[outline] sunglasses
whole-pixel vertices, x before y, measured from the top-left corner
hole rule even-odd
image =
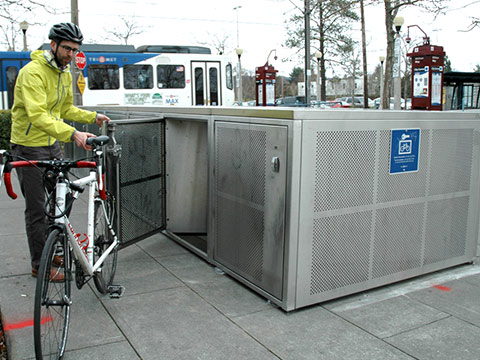
[[[75,54],[79,52],[81,50],[78,48],[73,48],[69,46],[65,45],[60,45],[60,47],[61,47],[67,51],[68,52],[72,51]]]

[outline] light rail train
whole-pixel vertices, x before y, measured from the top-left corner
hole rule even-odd
[[[86,65],[82,73],[86,82],[83,97],[83,105],[134,105],[157,106],[230,106],[234,104],[233,71],[231,59],[224,55],[213,55],[208,47],[195,46],[151,45],[136,48],[131,45],[114,45],[86,44],[80,47],[86,58]],[[10,109],[13,104],[15,82],[20,69],[30,61],[30,52],[0,52],[0,109]],[[40,49],[47,49],[51,46],[45,43]]]

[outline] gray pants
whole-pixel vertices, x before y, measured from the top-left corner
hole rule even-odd
[[[31,259],[32,268],[38,269],[47,234],[47,223],[43,208],[45,200],[45,186],[49,192],[52,186],[44,182],[44,169],[39,170],[38,168],[30,167],[16,168],[18,175],[22,193],[25,199],[25,219],[26,231]],[[11,144],[12,155],[15,156],[14,160],[20,160],[24,159],[33,160],[42,160],[61,159],[62,155],[58,141],[53,146],[34,147],[28,147],[20,145]]]

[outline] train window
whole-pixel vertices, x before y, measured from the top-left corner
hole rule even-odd
[[[88,65],[87,69],[88,85],[89,90],[98,90],[119,89],[119,69],[118,65]]]
[[[17,67],[13,66],[10,66],[6,68],[7,91],[8,101],[8,108],[10,108],[13,106],[14,94],[14,89],[16,81],[18,75],[18,71]]]
[[[226,65],[226,70],[225,75],[226,73],[226,85],[229,90],[232,90],[233,88],[233,75],[232,66],[230,63]]]
[[[219,105],[218,100],[218,73],[217,68],[213,67],[209,69],[209,77],[210,97],[210,104],[216,106],[214,105]]]
[[[162,89],[181,88],[185,88],[185,67],[182,65],[158,65],[157,70],[158,88]]]
[[[125,89],[153,89],[153,69],[151,65],[124,65],[124,73],[123,77]]]
[[[203,68],[199,67],[194,68],[195,80],[195,104],[198,105],[205,105],[204,102],[204,83],[203,78],[204,80],[203,72]]]

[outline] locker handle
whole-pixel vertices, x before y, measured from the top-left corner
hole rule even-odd
[[[273,173],[274,172],[279,172],[280,168],[280,161],[279,157],[274,156],[272,159],[271,164]]]

